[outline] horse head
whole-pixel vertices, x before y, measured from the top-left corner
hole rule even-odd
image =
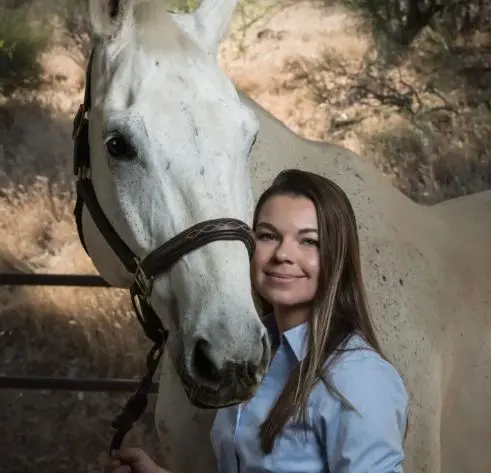
[[[217,63],[217,50],[235,6],[236,0],[205,0],[194,13],[176,14],[166,11],[160,0],[88,0],[94,47],[88,68],[85,103],[76,120],[76,168],[79,190],[78,221],[80,237],[97,270],[114,287],[140,287],[139,297],[169,330],[168,350],[189,398],[199,406],[218,407],[239,402],[250,397],[260,383],[269,362],[270,348],[266,332],[256,310],[250,286],[249,265],[252,239],[244,222],[250,222],[253,202],[248,160],[258,129],[256,117],[239,99],[236,89]]]

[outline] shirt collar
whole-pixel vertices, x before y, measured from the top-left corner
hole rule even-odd
[[[299,362],[304,359],[307,353],[307,344],[308,322],[303,323],[286,331],[280,335],[275,322],[274,316],[271,314],[264,318],[263,322],[268,331],[271,343],[274,347],[278,347],[283,341],[289,347]]]
[[[295,355],[298,361],[302,361],[305,357],[307,353],[308,341],[307,342],[308,326],[308,321],[301,324],[288,330],[283,333],[283,338],[287,343],[292,351]]]

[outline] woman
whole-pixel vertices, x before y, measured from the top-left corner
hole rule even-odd
[[[279,174],[257,203],[253,224],[257,247],[250,267],[253,287],[271,337],[274,353],[268,372],[255,395],[245,404],[219,410],[210,434],[220,473],[300,472],[361,473],[402,473],[404,431],[407,425],[408,397],[400,375],[383,355],[371,322],[362,279],[357,228],[354,212],[346,195],[335,183],[318,175],[298,170],[287,170]],[[119,453],[113,473],[165,473],[139,449],[129,449]]]

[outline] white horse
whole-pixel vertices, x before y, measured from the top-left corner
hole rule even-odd
[[[365,278],[375,322],[385,351],[404,376],[410,396],[410,416],[406,450],[405,472],[413,473],[478,473],[491,471],[491,303],[489,235],[491,228],[491,191],[428,208],[416,204],[392,187],[368,161],[341,147],[302,139],[236,89],[217,64],[216,53],[236,5],[236,0],[204,0],[194,14],[169,14],[159,0],[90,0],[90,13],[96,47],[91,72],[92,81],[89,138],[92,166],[91,179],[99,204],[119,235],[140,259],[192,224],[214,218],[233,217],[250,223],[253,193],[258,194],[281,169],[295,167],[316,172],[335,180],[350,196],[359,222]],[[216,469],[209,441],[209,429],[214,411],[199,409],[190,403],[190,391],[199,400],[199,386],[206,386],[206,404],[218,406],[244,399],[252,393],[264,372],[270,354],[251,296],[247,254],[240,242],[215,241],[182,257],[167,274],[156,277],[150,299],[152,306],[171,331],[171,339],[180,350],[169,350],[161,368],[161,382],[156,411],[156,425],[173,473],[210,473]],[[115,286],[127,287],[133,280],[83,207],[84,235],[91,258],[103,277]],[[221,368],[228,364],[239,371],[246,362],[256,375],[234,390]],[[204,370],[192,362],[198,339],[205,342],[203,351],[214,371]],[[174,368],[184,357],[186,375]]]

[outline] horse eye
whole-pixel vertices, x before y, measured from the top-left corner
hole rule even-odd
[[[109,154],[115,159],[122,160],[126,160],[134,158],[136,155],[136,150],[123,136],[119,134],[115,134],[109,138],[106,142],[106,148]]]

